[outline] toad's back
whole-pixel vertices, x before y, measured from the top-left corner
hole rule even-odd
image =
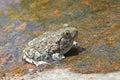
[[[75,39],[78,33],[77,29],[72,27],[66,27],[68,28],[64,28],[51,32],[45,33],[42,35],[36,38],[29,42],[27,47],[23,50],[23,60],[24,58],[27,62],[32,63],[36,64],[34,65],[38,65],[44,62],[41,61],[48,62],[49,62],[53,60],[60,60],[64,58],[64,54],[66,53],[72,48],[74,39]]]
[[[64,48],[71,48],[72,46],[72,42],[73,44],[74,37],[71,36],[76,33],[75,31],[77,30],[75,28],[67,27],[69,28],[64,28],[51,32],[44,33],[44,34],[34,39],[28,43],[28,46],[34,47],[38,52],[45,53],[49,53],[60,52],[64,52],[64,53],[68,51],[68,50]],[[64,38],[68,36],[69,36],[68,38]],[[67,35],[65,34],[68,33]]]

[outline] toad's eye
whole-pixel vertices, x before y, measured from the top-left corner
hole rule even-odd
[[[63,34],[63,38],[68,39],[66,38],[70,38],[71,35],[69,30],[66,30]]]

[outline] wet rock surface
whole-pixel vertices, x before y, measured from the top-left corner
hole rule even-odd
[[[120,33],[120,9],[119,5],[120,1],[118,0],[111,0],[103,1],[105,0],[100,1],[92,0],[71,0],[67,1],[63,0],[59,1],[55,0],[53,1],[49,0],[45,0],[41,2],[37,4],[34,0],[33,3],[25,1],[27,2],[22,1],[22,5],[23,3],[25,3],[28,7],[23,6],[21,7],[20,2],[22,0],[14,0],[17,2],[13,4],[12,2],[5,3],[8,1],[6,0],[5,0],[6,2],[0,0],[0,4],[4,4],[8,6],[0,6],[0,59],[0,77],[3,79],[10,78],[11,76],[20,77],[21,75],[25,75],[26,73],[30,73],[29,71],[35,72],[37,71],[39,72],[54,69],[56,68],[61,69],[67,69],[77,73],[76,78],[72,80],[77,80],[77,75],[82,75],[79,73],[108,73],[120,70]],[[50,31],[55,30],[64,25],[62,24],[68,24],[77,28],[79,32],[79,34],[77,40],[80,44],[81,46],[79,50],[74,49],[70,50],[67,54],[65,54],[66,58],[63,60],[59,62],[55,63],[51,65],[36,67],[23,61],[22,61],[21,57],[22,55],[22,51],[30,40],[41,34],[46,31]],[[30,6],[28,5],[33,5],[29,10],[35,11],[35,15],[32,15],[33,12],[29,11],[30,13],[24,11]],[[37,14],[39,10],[38,10],[36,5],[40,5],[42,11],[40,14]],[[65,76],[71,75],[75,75],[68,71],[67,70],[68,74],[68,75]],[[14,4],[19,4],[15,9],[12,7],[16,6]],[[111,80],[114,79],[115,76],[112,76]],[[45,76],[45,75],[41,73],[37,73],[44,76]],[[9,11],[8,8],[9,5],[11,9]],[[103,78],[100,78],[104,80],[104,76],[102,74]],[[67,72],[62,72],[59,74],[64,73],[64,74]],[[60,6],[63,4],[64,8]],[[70,76],[66,78],[69,80]],[[65,78],[59,78],[62,79],[67,79]],[[18,9],[16,8],[21,8],[23,9]],[[98,76],[95,78],[95,80],[96,80]],[[40,15],[39,17],[37,16]],[[43,15],[42,17],[40,16]],[[115,75],[117,74],[116,72]]]

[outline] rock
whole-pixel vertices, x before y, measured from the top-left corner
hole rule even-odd
[[[46,72],[41,72],[30,74],[25,75],[21,77],[15,77],[10,79],[13,80],[120,80],[120,76],[119,78],[120,72],[116,72],[104,74],[84,74],[74,73],[68,70],[62,69],[52,69],[54,70],[44,71]]]

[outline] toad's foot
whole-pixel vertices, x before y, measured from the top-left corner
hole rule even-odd
[[[37,66],[42,65],[51,64],[44,61],[36,61],[27,57],[24,55],[23,58],[26,62],[31,63]]]
[[[78,50],[80,52],[84,52],[85,50],[85,48],[80,47],[80,44],[78,42],[74,41],[73,44],[72,48],[74,48]]]
[[[74,41],[73,44],[73,48],[79,48],[80,46],[80,44],[78,42]]]

